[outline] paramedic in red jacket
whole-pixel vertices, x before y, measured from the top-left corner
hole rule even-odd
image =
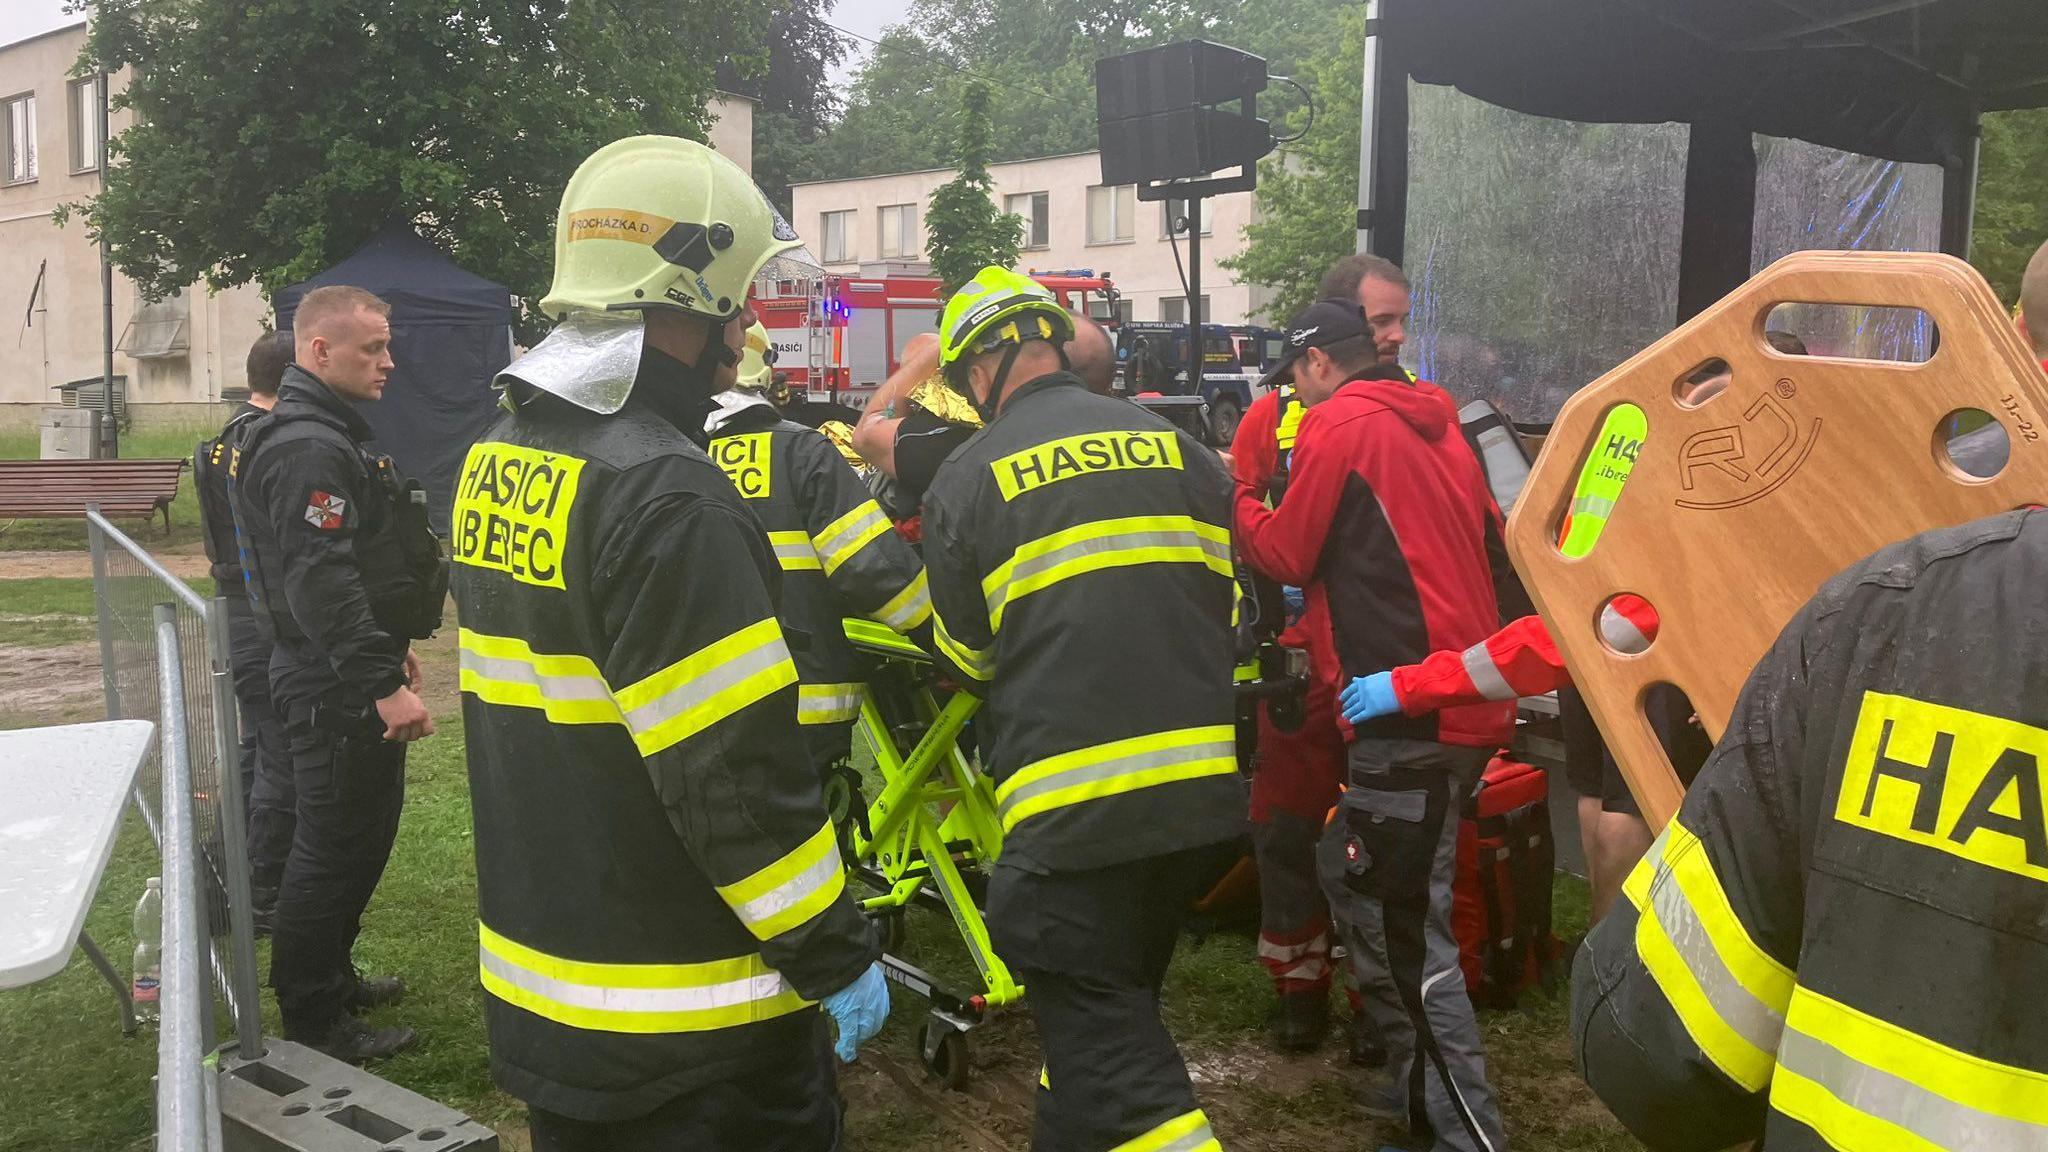
[[[1272,578],[1304,587],[1310,613],[1323,612],[1325,625],[1308,639],[1316,677],[1336,684],[1481,642],[1500,628],[1499,588],[1527,613],[1503,547],[1500,518],[1447,394],[1380,362],[1364,312],[1353,300],[1321,300],[1287,326],[1287,355],[1295,385],[1310,404],[1295,447],[1286,499],[1277,509],[1267,508],[1264,493],[1240,483],[1236,498],[1237,545],[1249,563]],[[1515,704],[1509,700],[1474,702],[1421,718],[1389,717],[1356,727],[1338,722],[1347,740],[1347,791],[1317,854],[1325,895],[1353,962],[1362,995],[1389,1048],[1386,1109],[1402,1113],[1440,1149],[1497,1150],[1505,1147],[1449,920],[1458,813],[1492,755],[1511,737]]]

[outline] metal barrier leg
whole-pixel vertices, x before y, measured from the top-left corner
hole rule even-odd
[[[131,987],[112,966],[102,951],[85,931],[80,930],[77,943],[88,959],[114,991],[120,1008],[122,1033],[125,1038],[133,1038],[137,1032],[137,1021],[134,1013]]]
[[[98,504],[89,505],[88,535],[92,569],[107,720],[123,719],[114,654],[114,623],[109,597],[107,564],[106,539],[97,522]]]
[[[260,1000],[256,980],[256,966],[247,841],[246,805],[239,769],[239,707],[233,691],[229,630],[225,600],[217,597],[208,602],[205,621],[211,653],[210,684],[213,700],[215,749],[221,810],[220,815],[226,888],[231,935],[233,1007],[238,1048],[247,1059],[263,1056]]]

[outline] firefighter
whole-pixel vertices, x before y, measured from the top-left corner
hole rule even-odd
[[[870,617],[904,634],[923,633],[931,612],[924,567],[831,441],[817,431],[786,420],[763,392],[770,367],[754,349],[754,324],[734,388],[718,395],[719,407],[706,423],[712,456],[765,527],[783,576],[780,618],[786,631],[804,637],[793,653],[799,678],[797,713],[820,777],[849,758],[852,722],[859,716],[863,687],[874,666],[847,642],[842,623],[846,616]]]
[[[401,999],[405,986],[397,977],[362,978],[350,961],[361,918],[389,858],[402,809],[406,743],[432,733],[433,722],[418,695],[420,668],[408,642],[431,636],[439,626],[447,579],[439,542],[429,530],[421,490],[365,447],[371,432],[354,405],[381,397],[390,370],[388,304],[358,287],[328,286],[307,293],[294,315],[295,362],[283,371],[277,405],[246,432],[230,465],[236,520],[242,532],[244,573],[260,628],[272,648],[269,675],[272,700],[285,717],[294,776],[296,821],[275,904],[271,977],[286,1037],[347,1061],[389,1056],[417,1041],[409,1028],[371,1029],[352,1014]]]
[[[1445,393],[1382,362],[1363,309],[1354,301],[1325,299],[1312,305],[1287,326],[1288,356],[1297,388],[1311,404],[1294,453],[1286,499],[1277,509],[1266,507],[1264,492],[1240,483],[1236,498],[1237,543],[1250,564],[1274,579],[1301,585],[1328,624],[1309,644],[1316,675],[1332,684],[1481,640],[1499,629],[1501,599],[1520,601],[1486,480],[1458,428],[1455,406]],[[1345,942],[1365,1005],[1387,1041],[1389,1078],[1376,1106],[1407,1117],[1417,1134],[1432,1134],[1439,1149],[1499,1149],[1503,1140],[1449,919],[1459,811],[1493,753],[1506,744],[1515,721],[1512,702],[1486,702],[1419,720],[1387,719],[1354,729],[1347,724],[1347,785],[1339,815],[1318,844],[1318,875]]]
[[[940,326],[945,380],[976,407],[986,430],[952,455],[925,496],[925,554],[930,576],[936,651],[959,685],[988,698],[989,755],[1005,842],[990,882],[988,918],[995,947],[1026,985],[1046,1057],[1033,1140],[1036,1149],[1218,1149],[1179,1054],[1160,1017],[1159,989],[1187,908],[1228,863],[1243,829],[1245,797],[1235,769],[1231,620],[1235,594],[1228,528],[1229,481],[1212,452],[1136,405],[1091,394],[1066,365],[1073,324],[1046,288],[1018,273],[989,266],[946,302]]]
[[[698,142],[639,135],[600,148],[571,176],[557,217],[554,284],[540,306],[561,325],[498,378],[509,410],[467,454],[452,515],[463,698],[477,851],[481,975],[495,1082],[529,1104],[535,1152],[633,1147],[819,1150],[836,1147],[841,1116],[820,1002],[838,1024],[842,1059],[879,1028],[888,1008],[876,936],[851,899],[797,722],[797,675],[775,615],[776,555],[755,514],[702,447],[718,384],[739,357],[749,285],[771,260],[799,248],[794,235],[737,166]]]
[[[920,511],[926,492],[944,462],[979,431],[983,423],[974,406],[948,387],[940,376],[941,341],[935,334],[921,334],[906,342],[898,368],[874,391],[852,431],[851,444],[889,483],[881,487],[884,506],[896,520],[908,522],[913,539],[919,538]]]
[[[269,664],[272,650],[250,602],[242,565],[242,543],[235,523],[229,474],[235,453],[254,424],[274,409],[284,370],[293,361],[293,340],[288,332],[269,332],[256,339],[247,354],[245,378],[250,394],[215,437],[201,443],[195,457],[194,478],[204,532],[203,541],[217,595],[225,605],[229,637],[230,670],[239,713],[238,769],[246,813],[252,915],[258,936],[268,934],[296,820],[292,768],[285,723],[270,695]]]
[[[2048,749],[2048,653],[2032,640],[2048,623],[2038,590],[2048,566],[2048,513],[2021,511],[1917,536],[1884,549],[1830,581],[1788,625],[1748,679],[1722,738],[1677,812],[1623,886],[1625,898],[1587,938],[1574,969],[1571,1024],[1582,1071],[1595,1093],[1651,1148],[1723,1149],[1759,1140],[1773,1151],[2048,1148],[2048,1050],[2039,1003],[2040,973],[2048,968],[2048,819],[2044,819],[2042,764]]]

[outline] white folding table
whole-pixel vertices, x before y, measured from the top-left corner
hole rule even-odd
[[[128,986],[82,929],[116,838],[126,804],[153,736],[154,724],[139,720],[122,720],[0,732],[0,990],[35,983],[63,969],[73,947],[81,947],[121,998],[125,1034],[135,1030]]]

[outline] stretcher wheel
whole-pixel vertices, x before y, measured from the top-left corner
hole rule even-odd
[[[928,1073],[952,1090],[963,1090],[968,1082],[970,1067],[966,1034],[948,1023],[929,1019],[920,1025],[917,1038],[920,1058]]]

